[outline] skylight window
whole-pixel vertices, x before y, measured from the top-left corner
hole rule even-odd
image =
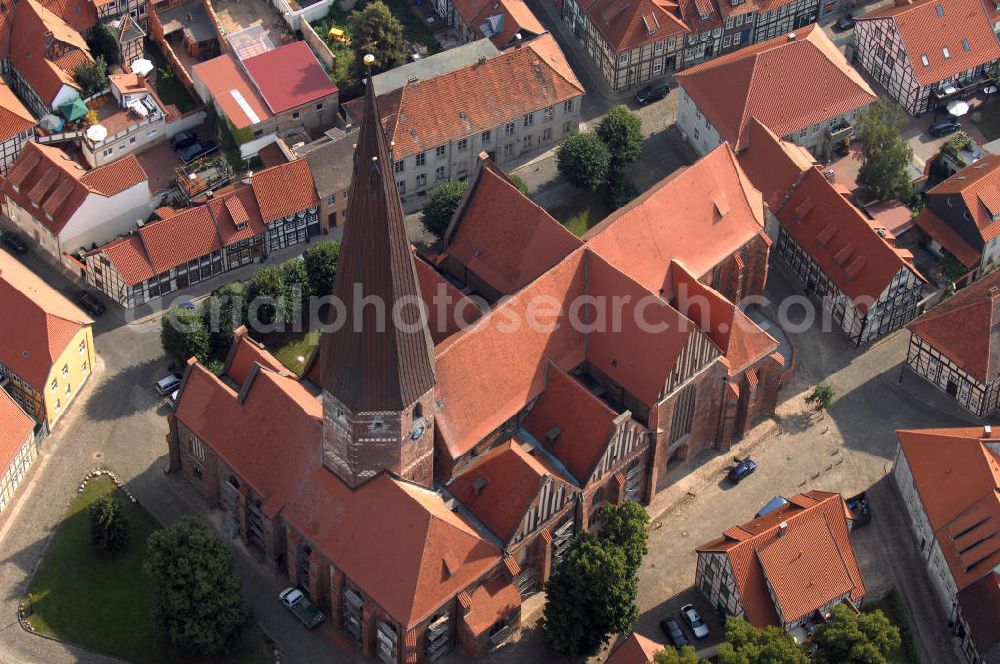
[[[944,10],[942,5],[941,4],[937,4],[935,10],[936,8],[936,12],[939,17],[943,17],[944,15]]]
[[[970,52],[971,48],[970,44],[968,40],[969,39],[962,39],[962,43],[963,49],[966,52]]]
[[[929,66],[929,62],[928,58],[926,54],[922,54],[920,57],[922,65],[925,67]]]
[[[943,47],[942,50],[943,55],[945,59],[951,58],[950,57],[950,51],[947,47]]]

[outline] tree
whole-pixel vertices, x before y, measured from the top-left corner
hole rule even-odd
[[[673,647],[669,647],[656,653],[653,659],[653,664],[700,664],[703,660],[699,659],[693,646],[687,645],[679,650]]]
[[[638,196],[639,191],[635,184],[623,173],[619,171],[611,170],[608,180],[608,195],[611,205],[616,209],[625,205]]]
[[[393,68],[405,63],[407,55],[403,26],[385,3],[380,0],[376,0],[364,5],[363,9],[352,11],[349,20],[355,57],[351,65],[351,77],[358,82],[363,79],[366,73],[366,66],[361,59],[367,54],[372,54],[375,59],[371,67],[373,75]]]
[[[312,294],[316,296],[326,296],[332,293],[336,273],[340,247],[339,243],[332,241],[313,242],[303,255],[306,271]]]
[[[506,175],[511,182],[524,196],[529,196],[529,190],[526,184],[522,178],[518,175],[514,173],[510,173]]]
[[[719,664],[809,664],[809,659],[803,648],[789,635],[780,628],[771,625],[763,629],[757,628],[741,618],[729,617],[726,623],[726,636],[727,642],[720,645],[717,653]]]
[[[806,397],[805,402],[808,404],[813,404],[818,411],[825,411],[831,406],[835,393],[834,388],[828,384],[819,384],[814,389],[810,395]]]
[[[113,553],[123,550],[128,546],[130,539],[129,521],[121,512],[120,504],[112,496],[105,496],[94,501],[88,508],[92,542],[98,549]]]
[[[184,365],[192,355],[204,364],[210,359],[210,335],[202,316],[196,309],[174,306],[162,317],[160,337],[164,352],[175,364]]]
[[[894,196],[904,201],[910,198],[910,178],[907,171],[913,156],[912,149],[900,136],[900,131],[906,121],[904,113],[899,106],[880,97],[864,111],[858,120],[857,127],[860,138],[863,160],[857,180],[866,185],[878,198],[885,199]]]
[[[121,64],[121,56],[120,47],[116,36],[112,30],[104,22],[98,22],[91,31],[91,36],[86,41],[93,55],[102,57],[108,65],[116,65]]]
[[[288,293],[288,304],[292,310],[289,315],[293,321],[295,317],[301,317],[301,313],[312,291],[308,273],[303,258],[295,257],[285,261],[280,266]],[[296,289],[300,295],[295,297]]]
[[[220,654],[232,648],[253,621],[243,599],[240,579],[233,569],[231,549],[208,530],[207,526],[195,517],[187,515],[169,527],[154,532],[148,539],[148,554],[143,567],[152,580],[154,593],[153,616],[156,622],[165,627],[171,644],[202,654]]]
[[[95,60],[81,63],[74,68],[74,73],[73,78],[81,88],[82,92],[82,96],[86,97],[106,89],[110,84],[107,74],[107,65],[103,57],[99,55]]]
[[[272,266],[259,269],[247,283],[246,300],[247,309],[244,318],[251,326],[258,325],[268,326],[289,321],[292,314],[290,303],[290,290],[285,280],[285,274],[281,267]]]
[[[593,132],[570,134],[557,149],[556,157],[558,170],[569,182],[577,186],[594,190],[606,181],[611,160],[611,156],[606,145]]]
[[[621,170],[636,162],[641,156],[643,148],[643,138],[641,132],[641,119],[624,105],[618,104],[611,107],[596,129],[596,134],[608,149],[611,157],[611,167],[617,170]]]
[[[425,231],[436,238],[442,238],[449,224],[454,213],[464,196],[467,186],[467,182],[449,180],[441,183],[434,187],[429,194],[427,203],[422,208],[420,221]]]
[[[600,510],[599,517],[601,528],[599,535],[601,543],[620,547],[625,554],[630,574],[636,575],[648,550],[647,541],[648,537],[647,528],[649,521],[649,515],[643,507],[633,500],[626,500],[617,505],[609,504]]]
[[[233,331],[238,327],[243,324],[245,307],[244,303],[245,285],[241,282],[235,281],[224,285],[212,293],[204,305],[204,316],[205,324],[210,334],[210,346],[213,353],[219,353],[231,346],[234,338]]]
[[[817,627],[813,641],[817,645],[822,661],[831,664],[887,664],[887,653],[901,645],[900,629],[893,625],[881,610],[857,614],[840,603],[832,609],[832,617],[829,623]]]
[[[547,646],[556,652],[566,655],[592,655],[605,643],[610,635],[627,631],[638,618],[638,611],[635,604],[638,584],[634,575],[629,573],[629,562],[622,547],[603,545],[593,534],[582,532],[574,537],[564,557],[546,586],[547,598],[542,624]]]

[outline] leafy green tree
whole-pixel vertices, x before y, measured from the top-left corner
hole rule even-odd
[[[518,175],[514,173],[510,173],[506,175],[511,182],[524,196],[529,196],[529,190],[526,184],[522,178]]]
[[[245,286],[242,282],[234,281],[220,287],[205,301],[203,309],[205,324],[210,334],[210,345],[212,352],[218,354],[223,352],[230,347],[234,340],[233,331],[238,327],[243,324],[245,308],[244,304]]]
[[[86,97],[106,89],[110,84],[107,74],[107,65],[103,56],[98,55],[95,60],[81,63],[74,68],[73,78],[81,88],[83,97]]]
[[[120,47],[116,36],[112,30],[104,22],[99,22],[92,28],[90,37],[86,41],[93,55],[103,57],[106,63],[111,66],[121,64],[121,56]]]
[[[561,175],[574,185],[594,190],[606,182],[611,161],[611,156],[607,147],[594,133],[586,132],[569,135],[558,148],[556,153],[557,167]]]
[[[162,317],[160,337],[164,353],[174,362],[179,365],[184,365],[191,356],[197,357],[199,362],[206,363],[210,358],[211,348],[209,331],[201,314],[195,309],[180,307],[173,307]]]
[[[829,623],[817,627],[813,641],[816,645],[822,662],[830,664],[887,664],[889,652],[901,645],[900,629],[893,625],[881,610],[857,614],[840,603],[832,609],[832,616]]]
[[[649,514],[640,504],[632,500],[626,500],[617,505],[610,504],[600,509],[599,518],[601,529],[598,537],[602,544],[617,546],[624,552],[630,574],[636,575],[647,552]]]
[[[290,290],[285,280],[285,273],[280,267],[270,266],[259,269],[247,283],[245,319],[251,327],[257,324],[268,326],[290,321],[293,314],[290,298]]]
[[[741,618],[731,616],[726,622],[726,636],[727,642],[720,645],[717,653],[719,664],[809,664],[809,658],[803,648],[793,640],[791,636],[778,627],[770,626],[764,629],[757,628]]]
[[[547,646],[557,653],[577,656],[594,654],[612,634],[626,632],[638,618],[638,611],[635,603],[638,587],[635,576],[630,573],[628,559],[622,547],[604,545],[592,534],[584,532],[575,535],[564,557],[546,586],[547,598],[542,625]]]
[[[92,542],[98,549],[114,553],[123,550],[128,546],[130,539],[129,521],[122,513],[120,503],[111,496],[105,496],[94,501],[88,508],[88,512]]]
[[[449,224],[454,213],[464,196],[467,186],[467,182],[447,180],[434,187],[428,195],[428,200],[422,208],[420,221],[425,231],[436,238],[442,238]]]
[[[363,9],[352,11],[349,20],[355,57],[351,65],[351,77],[357,81],[363,80],[366,72],[366,66],[363,62],[364,55],[371,54],[376,58],[371,66],[372,75],[386,71],[405,63],[407,55],[403,26],[385,3],[380,0],[375,0],[364,5]]]
[[[835,394],[835,390],[831,385],[823,383],[816,386],[810,395],[805,398],[805,403],[814,405],[817,410],[824,411],[828,409],[832,404]]]
[[[226,544],[212,534],[204,523],[195,517],[187,515],[169,527],[154,532],[148,539],[148,554],[144,564],[145,571],[152,579],[154,592],[153,615],[156,622],[165,627],[171,644],[197,653],[214,655],[226,652],[239,642],[244,632],[254,622],[243,598],[240,579],[233,568],[231,551]]]
[[[284,262],[280,266],[288,292],[288,304],[293,308],[292,317],[301,316],[302,308],[307,305],[309,296],[313,293],[304,259],[299,257],[294,257]],[[296,308],[299,313],[294,313]],[[296,290],[299,295],[295,296]]]
[[[900,137],[900,132],[906,121],[906,114],[897,104],[880,97],[864,111],[858,120],[857,125],[863,159],[857,180],[865,185],[881,199],[896,197],[904,201],[909,200],[911,191],[910,179],[907,170],[913,157],[912,148]]]
[[[687,645],[679,650],[673,647],[669,647],[656,653],[653,659],[653,664],[699,664],[704,661],[699,659],[693,646]]]
[[[643,148],[643,138],[641,132],[641,120],[639,116],[631,112],[625,105],[617,104],[612,107],[600,122],[596,130],[596,134],[609,150],[611,159],[611,167],[618,170],[626,168],[634,163],[640,158]]]
[[[332,241],[320,241],[312,243],[304,253],[303,257],[310,287],[313,295],[318,296],[331,295],[336,273],[340,247],[339,243]]]
[[[608,195],[611,205],[616,209],[627,204],[639,195],[639,191],[635,184],[623,172],[612,170],[609,175],[608,182]]]

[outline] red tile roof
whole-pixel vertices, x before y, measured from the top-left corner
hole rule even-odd
[[[830,183],[816,167],[808,171],[777,214],[782,226],[813,259],[839,289],[856,303],[861,312],[867,312],[869,304],[866,300],[877,301],[899,271],[905,269],[913,271],[919,279],[924,280],[913,266],[910,251],[891,245],[891,236],[881,237],[875,230],[872,223],[849,201],[832,187]]]
[[[36,122],[34,118],[8,86],[0,80],[0,143],[35,126]]]
[[[0,252],[0,302],[4,303],[4,332],[0,336],[0,361],[39,392],[46,389],[47,379],[52,366],[82,327],[90,325],[94,322],[61,294],[8,254]]]
[[[744,134],[747,143],[737,156],[739,164],[756,189],[760,191],[767,206],[774,212],[780,209],[786,197],[802,176],[816,164],[815,159],[803,148],[794,143],[780,138],[752,116],[747,122]]]
[[[580,486],[587,486],[614,432],[618,414],[590,392],[584,385],[554,364],[549,363],[547,369],[547,381],[545,389],[524,421],[523,426],[528,431],[563,463]],[[549,435],[556,427],[560,431],[555,441],[548,441]]]
[[[8,172],[0,191],[19,206],[27,211],[54,234],[58,235],[89,196],[111,197],[148,180],[134,154],[89,171],[84,169],[58,148],[30,142],[24,148]]]
[[[298,159],[293,161],[278,165],[255,173],[251,178],[251,185],[260,207],[261,216],[265,222],[269,223],[277,219],[320,205],[307,159]]]
[[[926,312],[908,325],[908,329],[922,338],[981,383],[988,384],[1000,379],[1000,327],[994,322],[1000,319],[1000,272],[994,272],[964,288]]]
[[[493,130],[508,121],[582,95],[584,91],[552,36],[546,33],[517,48],[509,49],[487,60],[425,80],[421,80],[380,96],[378,102],[381,117],[390,139],[395,142],[394,157],[398,160],[486,130]],[[356,121],[360,117],[361,99],[343,105],[347,114]]]
[[[857,20],[874,20],[889,18],[894,20],[918,82],[923,86],[932,84],[980,65],[1000,58],[1000,48],[981,0],[918,0],[910,4],[892,6],[860,16]],[[928,65],[924,66],[920,58],[927,55]],[[969,42],[969,49],[965,50],[963,40]],[[946,47],[949,52],[947,58],[944,53]]]
[[[161,274],[176,266],[216,251],[221,251],[222,245],[208,206],[197,206],[186,210],[166,220],[156,221],[144,225],[139,232],[151,264],[156,274]]]
[[[544,210],[521,193],[491,161],[481,159],[477,172],[469,186],[469,190],[446,233],[444,252],[455,259],[501,294],[511,294],[527,285],[581,245],[581,241]]]
[[[255,364],[279,373],[287,372],[287,368],[275,357],[266,350],[263,345],[248,336],[246,326],[240,326],[234,333],[234,341],[223,369],[223,374],[229,377],[239,385],[243,385],[249,376],[251,369]]]
[[[909,467],[922,506],[959,591],[988,575],[1000,564],[1000,454],[996,450],[996,441],[983,439],[983,428],[956,428],[896,431],[901,449]],[[995,447],[991,450],[986,443]]]
[[[981,236],[984,242],[988,242],[1000,235],[1000,155],[986,155],[981,159],[959,171],[927,192],[929,198],[957,196],[961,198],[974,226],[973,232]]]
[[[632,631],[632,633],[613,652],[604,664],[647,664],[652,661],[657,652],[664,650],[664,646]]]
[[[320,100],[338,91],[308,45],[303,41],[295,41],[242,61],[243,65],[273,114],[275,114]]]
[[[620,53],[646,44],[676,36],[682,36],[691,31],[681,18],[678,2],[671,0],[596,0],[582,6],[584,11],[615,53]]]
[[[264,234],[266,229],[259,206],[253,190],[250,186],[240,185],[233,190],[209,200],[206,204],[209,208],[214,218],[221,242],[224,246]],[[245,225],[241,230],[237,225],[241,223]]]
[[[82,62],[90,60],[89,50],[85,41],[79,32],[62,18],[34,0],[25,0],[15,5],[9,16],[5,13],[3,41],[12,64],[47,105],[51,103],[64,85],[79,89],[72,76],[73,68]],[[64,43],[69,50],[78,49],[79,53],[66,53],[56,62],[46,59],[47,45],[52,41]],[[16,29],[10,30],[11,24],[16,25]]]
[[[1000,620],[996,620],[1000,612],[1000,572],[995,571],[963,589],[957,595],[962,614],[969,625],[977,650],[981,653],[985,653],[993,646],[1000,642]]]
[[[682,258],[689,269],[700,277],[741,248],[753,238],[763,234],[764,215],[760,193],[750,184],[728,145],[721,145],[688,168],[668,177],[594,227],[584,236],[590,249],[640,283],[646,289],[669,298],[672,285],[670,266],[673,258]]]
[[[521,596],[517,588],[502,576],[496,576],[477,587],[469,596],[470,611],[462,618],[474,636],[478,636],[495,625],[499,621],[521,606]]]
[[[728,555],[747,620],[757,627],[780,624],[777,612],[768,590],[768,583],[774,588],[786,622],[790,622],[842,594],[848,593],[852,601],[859,601],[866,593],[851,545],[844,502],[839,494],[820,491],[811,491],[791,498],[788,504],[769,514],[725,531],[722,537],[698,547],[697,552],[724,552]],[[788,525],[780,535],[782,522]]]
[[[156,273],[147,256],[144,248],[141,236],[137,234],[132,234],[103,246],[100,250],[128,285],[133,286],[153,277]]]
[[[546,32],[544,28],[523,0],[458,0],[453,3],[455,11],[469,27],[479,34],[485,34],[481,27],[490,17],[496,17],[500,24],[499,30],[489,38],[501,49],[510,43],[518,32],[524,39]]]
[[[567,500],[573,492],[571,485],[551,475],[542,462],[523,449],[520,441],[515,438],[492,449],[476,460],[476,465],[453,480],[448,486],[449,491],[504,544],[509,544],[521,532],[525,515],[538,496],[544,485],[553,483],[552,492],[560,485]]]
[[[192,68],[192,78],[204,84],[214,103],[237,129],[242,129],[264,122],[273,116],[266,103],[246,75],[234,56],[227,53],[213,59],[195,64]]]
[[[821,29],[814,24],[796,30],[792,41],[785,35],[732,52],[676,74],[678,83],[726,140],[738,150],[746,144],[746,125],[750,117],[755,117],[779,136],[790,135],[799,130],[863,107],[875,99],[876,94]]]
[[[32,432],[35,426],[35,422],[13,399],[5,390],[0,389],[0,474],[5,474]]]

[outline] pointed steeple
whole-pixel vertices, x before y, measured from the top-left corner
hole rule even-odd
[[[418,282],[404,224],[404,216],[393,173],[393,161],[378,112],[373,86],[369,78],[356,151],[346,226],[341,247],[333,296],[344,304],[345,323],[322,338],[322,388],[353,412],[398,411],[408,408],[433,388],[435,382],[432,340],[425,325],[420,325]],[[401,314],[395,321],[394,308]]]

